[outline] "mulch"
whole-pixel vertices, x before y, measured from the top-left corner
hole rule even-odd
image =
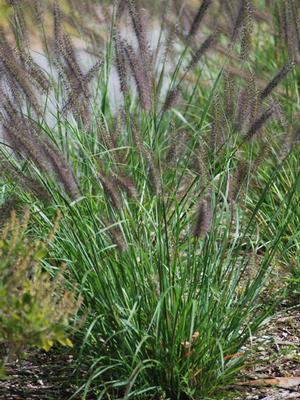
[[[73,357],[72,355],[63,354],[56,349],[47,353],[42,351],[40,352],[30,352],[25,360],[18,360],[6,366],[7,379],[0,382],[0,399],[11,400],[61,400],[68,399],[76,390],[76,386],[71,384],[74,370],[72,365]]]
[[[240,383],[247,382],[246,386],[233,385],[232,388],[240,392],[235,398],[235,400],[279,400],[300,399],[300,385],[289,387],[275,385],[271,386],[262,384],[255,386],[255,380],[263,382],[268,379],[273,378],[282,378],[291,377],[297,382],[296,378],[300,377],[300,308],[296,308],[286,309],[279,312],[261,328],[257,335],[252,337],[250,342],[246,350],[250,350],[250,354],[248,358],[246,367],[244,368],[240,377]]]

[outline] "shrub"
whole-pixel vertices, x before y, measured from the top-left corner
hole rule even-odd
[[[48,241],[33,240],[27,232],[29,220],[29,212],[25,213],[22,219],[17,218],[16,213],[13,211],[8,221],[1,229],[0,244],[0,345],[3,352],[2,363],[21,353],[32,346],[48,351],[56,342],[66,346],[73,346],[67,335],[70,317],[74,314],[78,307],[78,303],[75,299],[75,293],[65,289],[65,281],[62,275],[62,270],[54,279],[42,268],[42,262],[47,254]],[[51,239],[55,229],[54,227],[47,239]]]

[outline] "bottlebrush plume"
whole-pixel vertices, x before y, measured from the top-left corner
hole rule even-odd
[[[272,116],[273,116],[274,112],[274,108],[275,107],[271,106],[270,107],[261,113],[261,114],[254,122],[250,127],[246,133],[244,137],[245,142],[250,141],[259,133],[261,129]]]
[[[193,21],[189,32],[187,38],[188,40],[196,34],[203,19],[206,14],[208,9],[211,5],[212,4],[212,0],[203,0],[201,6],[200,6],[196,15]]]
[[[200,203],[198,207],[195,225],[193,231],[193,237],[203,239],[210,230],[212,225],[212,214],[211,205],[209,201],[205,199],[200,202]]]
[[[278,72],[262,91],[260,94],[260,99],[263,100],[271,94],[272,92],[278,85],[287,75],[292,69],[294,64],[292,63],[288,63],[278,71]]]

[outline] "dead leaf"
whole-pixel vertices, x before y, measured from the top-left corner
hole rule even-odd
[[[243,386],[276,386],[280,388],[284,388],[285,389],[294,387],[300,385],[300,377],[277,377],[273,378],[259,379],[243,382],[238,383],[238,385]]]
[[[229,360],[243,356],[243,353],[234,353],[236,354],[232,354],[224,356],[224,360],[227,361],[225,360]]]

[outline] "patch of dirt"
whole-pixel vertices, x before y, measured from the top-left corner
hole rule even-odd
[[[61,400],[68,399],[76,390],[76,386],[69,382],[75,381],[74,372],[74,367],[72,366],[73,356],[62,353],[55,350],[48,352],[34,352],[29,355],[26,360],[18,360],[6,366],[7,379],[0,381],[0,399],[7,400]]]
[[[232,386],[241,393],[234,400],[279,400],[300,399],[300,310],[295,308],[280,311],[258,332],[256,336],[252,337],[250,346],[251,352],[246,366],[243,370],[239,385]],[[267,381],[271,378],[286,378],[290,377],[293,378],[289,380]],[[276,383],[272,386],[270,383]]]

